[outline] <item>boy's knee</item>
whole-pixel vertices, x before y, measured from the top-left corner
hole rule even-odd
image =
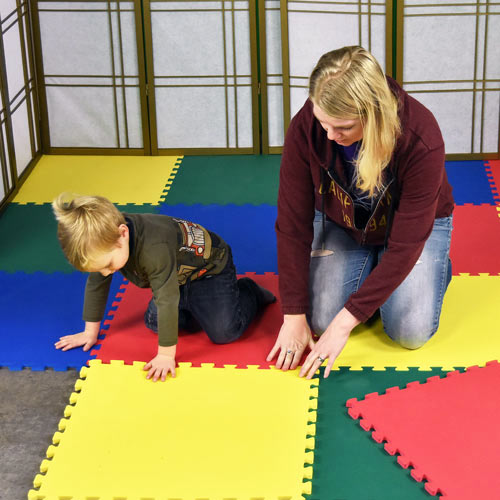
[[[236,325],[232,324],[228,324],[224,325],[219,323],[218,325],[209,326],[209,327],[205,326],[205,331],[212,342],[216,344],[227,344],[236,341],[240,337],[242,333],[240,328]]]

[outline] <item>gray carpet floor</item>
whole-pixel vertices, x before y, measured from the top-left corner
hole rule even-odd
[[[6,368],[0,368],[0,500],[26,500],[28,492],[33,486],[33,479],[39,471],[40,463],[45,457],[46,450],[51,443],[53,434],[57,431],[57,425],[63,414],[65,406],[69,404],[69,398],[78,377],[78,371],[56,372],[52,370],[34,371],[27,369],[20,371],[11,371]]]

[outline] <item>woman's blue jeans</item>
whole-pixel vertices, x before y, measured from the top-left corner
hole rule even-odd
[[[452,228],[452,216],[435,219],[433,230],[425,245],[421,255],[411,272],[380,308],[380,314],[385,332],[396,342],[409,349],[416,349],[428,341],[437,330],[444,296],[452,275],[449,253]],[[310,270],[310,285],[311,313],[308,319],[314,332],[321,335],[352,294],[356,292],[381,258],[385,250],[383,246],[360,246],[338,225],[327,219],[325,230],[325,248],[334,252],[330,256],[311,257]],[[322,224],[321,213],[317,211],[314,226],[314,238],[312,250],[321,248],[322,236]]]

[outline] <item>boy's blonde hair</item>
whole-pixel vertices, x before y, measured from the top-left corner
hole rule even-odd
[[[309,97],[323,112],[335,119],[360,119],[363,129],[363,137],[356,164],[358,175],[357,187],[373,196],[382,188],[382,172],[389,163],[400,132],[400,122],[398,116],[398,102],[396,97],[392,94],[383,71],[374,57],[360,46],[348,46],[324,54],[319,60],[310,77],[309,88]]]
[[[63,193],[52,202],[53,211],[58,222],[58,238],[63,251],[71,265],[82,271],[87,271],[92,264],[92,260],[100,253],[111,251],[117,243],[120,236],[119,226],[126,223],[122,213],[107,199],[100,196],[90,196],[70,195]]]

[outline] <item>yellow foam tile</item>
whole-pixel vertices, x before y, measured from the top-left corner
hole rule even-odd
[[[424,346],[415,350],[408,350],[399,346],[385,334],[380,319],[371,328],[363,325],[354,330],[344,349],[335,363],[335,367],[348,366],[353,370],[360,370],[364,366],[372,366],[376,371],[388,367],[395,367],[400,370],[416,367],[425,370],[435,367],[441,367],[446,370],[474,365],[482,366],[488,361],[500,358],[500,330],[498,308],[500,301],[500,276],[491,275],[472,276],[462,275],[453,277],[445,297],[438,331]]]
[[[70,400],[75,406],[68,406],[59,427],[47,452],[48,460],[44,460],[34,482],[36,489],[28,493],[29,500],[92,499],[106,500],[229,499],[275,499],[299,500],[311,490],[312,465],[313,457],[318,379],[306,380],[298,376],[298,371],[284,372],[274,369],[237,369],[233,367],[218,368],[213,366],[191,367],[189,363],[179,366],[176,378],[154,383],[145,379],[144,364],[124,365],[122,361],[106,364],[93,360],[89,368],[84,368]]]
[[[13,201],[20,204],[33,203],[38,204],[49,203],[62,192],[105,196],[115,204],[150,204],[157,205],[165,198],[183,157],[175,156],[82,156],[47,155],[41,158]]]

